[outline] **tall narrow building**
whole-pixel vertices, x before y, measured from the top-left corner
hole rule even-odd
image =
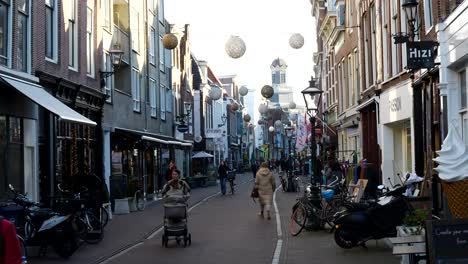
[[[292,92],[292,88],[286,85],[286,71],[288,67],[286,63],[283,59],[277,58],[272,63],[270,67],[272,76],[272,86],[274,89],[274,94],[270,101],[274,106],[280,106],[283,108],[288,108],[289,104],[292,100],[293,93]]]

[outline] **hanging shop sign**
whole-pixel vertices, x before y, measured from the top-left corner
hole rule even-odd
[[[214,128],[208,128],[207,130],[206,128],[205,137],[208,138],[217,138],[222,137],[223,131],[222,129]]]
[[[435,48],[438,44],[437,42],[429,41],[420,41],[416,42],[406,42],[407,48],[407,68],[415,70],[424,68],[428,69],[433,68],[435,64],[434,59],[435,61]]]

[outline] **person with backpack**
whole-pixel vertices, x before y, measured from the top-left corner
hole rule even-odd
[[[22,256],[20,243],[16,235],[16,229],[14,224],[4,219],[0,215],[0,264],[22,264]]]

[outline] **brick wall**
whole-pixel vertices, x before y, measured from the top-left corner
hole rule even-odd
[[[58,47],[57,45],[58,58],[57,63],[46,61],[45,52],[45,6],[44,1],[32,1],[32,57],[33,75],[37,71],[47,73],[56,77],[65,79],[73,83],[83,85],[100,91],[99,76],[100,63],[101,59],[97,54],[101,43],[97,43],[97,32],[96,23],[94,23],[94,45],[95,57],[94,61],[95,67],[95,78],[87,77],[86,68],[87,63],[86,58],[86,23],[87,5],[86,1],[77,1],[78,14],[77,18],[78,26],[78,72],[68,69],[69,58],[68,57],[68,49],[69,45],[68,36],[68,32],[66,28],[68,24],[68,6],[63,6],[65,1],[58,1],[58,25],[57,29],[58,37]],[[97,0],[94,5],[94,14],[96,19],[97,7]]]

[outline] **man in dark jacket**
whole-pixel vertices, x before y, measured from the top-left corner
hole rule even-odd
[[[0,215],[0,264],[21,264],[22,260],[22,255],[21,250],[20,243],[16,235],[16,229],[14,224],[4,219]]]
[[[252,174],[253,172],[253,179],[254,177],[255,179],[256,175],[258,168],[256,160],[255,162],[254,160],[251,164]]]
[[[228,166],[227,166],[225,161],[223,160],[220,165],[218,169],[218,173],[221,187],[221,191],[222,195],[225,195],[226,191],[226,182],[228,174]]]

